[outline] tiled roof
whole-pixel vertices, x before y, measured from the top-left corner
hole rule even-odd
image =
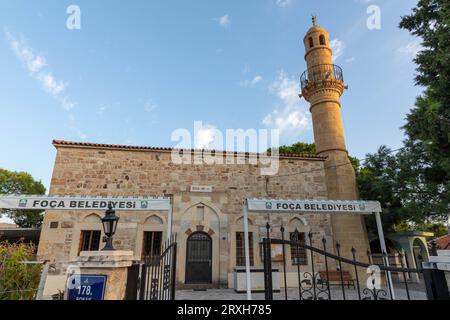
[[[9,223],[0,223],[0,229],[12,229],[17,228],[19,227],[15,224]]]
[[[75,142],[60,140],[53,140],[53,145],[56,147],[63,147],[65,146],[72,147],[90,148],[107,149],[133,150],[140,151],[149,151],[170,152],[174,150],[182,151],[197,152],[207,151],[210,152],[225,152],[223,151],[210,150],[190,149],[179,149],[159,147],[132,146],[128,145],[104,144],[84,142]],[[308,154],[280,154],[279,156],[282,158],[292,158],[307,159],[324,160],[328,157],[324,156],[320,156],[313,154]],[[244,153],[236,152],[234,153],[238,155],[243,155]],[[248,154],[256,155],[253,153],[245,153],[245,155],[250,155]]]
[[[446,235],[435,239],[433,240],[436,241],[437,247],[438,249],[442,250],[446,248],[450,243],[450,235]],[[449,249],[450,251],[450,246],[446,249]],[[431,245],[431,242],[430,243]]]

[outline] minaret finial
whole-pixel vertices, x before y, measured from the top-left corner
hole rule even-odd
[[[316,15],[312,15],[312,22],[313,26],[316,26],[317,24],[317,16]]]

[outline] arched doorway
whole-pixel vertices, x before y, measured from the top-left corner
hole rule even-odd
[[[426,256],[427,258],[427,253],[426,251],[427,249],[424,244],[420,239],[416,238],[413,242],[413,253],[416,266],[417,269],[422,270],[422,263],[427,261]]]
[[[212,239],[207,233],[201,232],[195,232],[190,235],[187,240],[186,265],[186,269],[185,284],[212,284]]]

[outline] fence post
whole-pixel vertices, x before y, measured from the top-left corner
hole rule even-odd
[[[423,271],[422,269],[424,279],[427,296],[428,300],[450,300],[450,295],[445,274],[445,271],[438,269],[436,263],[432,262],[424,262],[423,265]]]
[[[437,243],[434,239],[432,242],[431,240],[431,251],[430,256],[438,256],[437,249]]]
[[[423,270],[422,268],[427,296],[428,300],[450,300],[450,296],[446,278],[445,271],[437,269],[437,264],[433,262],[423,262],[422,264]],[[436,241],[431,241],[431,257],[438,257],[437,246]]]
[[[265,300],[273,300],[273,291],[272,274],[271,253],[271,248],[270,239],[263,239],[264,264],[264,281],[265,287]]]
[[[138,300],[138,291],[139,273],[139,269],[140,265],[138,264],[133,264],[132,266],[128,267],[127,275],[127,279],[125,295],[125,300]]]
[[[447,282],[444,271],[436,269],[432,269],[424,268],[423,271],[424,280],[426,289],[427,295],[428,300],[450,300],[449,290],[448,287]]]
[[[176,297],[176,276],[177,268],[176,270],[177,252],[177,244],[176,239],[175,242],[173,244],[173,249],[172,247],[173,252],[172,261],[172,266],[171,293],[171,300],[173,300],[174,301]]]
[[[267,238],[263,239],[263,243],[264,265],[264,274],[265,296],[265,300],[273,300],[273,292],[272,269],[272,261],[271,252],[270,229],[270,224],[268,223],[266,224]]]
[[[41,275],[39,284],[36,296],[36,300],[42,300],[43,298],[43,294],[49,270],[50,263],[47,260],[43,262],[43,269]]]

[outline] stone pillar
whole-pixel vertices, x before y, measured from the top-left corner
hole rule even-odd
[[[409,238],[405,238],[407,239],[402,239],[398,241],[402,248],[404,252],[408,265],[408,267],[412,269],[416,269],[422,266],[417,266],[415,261],[413,248],[411,239]],[[419,275],[416,273],[411,273],[409,274],[410,278],[410,281],[413,282],[418,283],[420,282]]]
[[[127,281],[128,269],[132,264],[134,260],[134,253],[131,251],[99,251],[95,252],[81,252],[80,255],[75,262],[70,264],[76,266],[80,269],[80,274],[85,275],[106,275],[107,277],[104,300],[124,300],[125,296]]]

